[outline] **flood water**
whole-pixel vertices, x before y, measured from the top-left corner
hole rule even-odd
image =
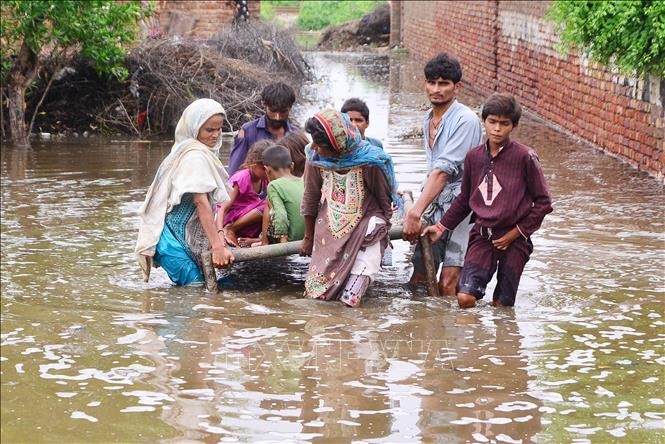
[[[428,298],[423,290],[413,292],[404,286],[410,274],[409,245],[395,241],[394,265],[383,270],[359,310],[301,298],[308,259],[291,257],[234,266],[223,293],[209,294],[198,288],[173,288],[161,269],[154,271],[150,283],[143,283],[132,255],[137,227],[136,212],[158,165],[170,148],[169,142],[140,143],[93,139],[35,144],[28,151],[3,147],[1,177],[1,289],[2,295],[1,356],[2,442],[394,442],[663,442],[665,418],[664,369],[665,194],[661,183],[526,116],[515,137],[538,149],[556,208],[533,238],[535,251],[525,270],[515,309],[495,309],[482,300],[477,308],[461,311],[453,300]],[[346,97],[361,96],[371,108],[369,135],[381,138],[395,162],[400,188],[418,191],[426,167],[419,138],[403,138],[418,128],[427,108],[420,67],[402,56],[310,54],[316,75],[294,113],[300,122],[315,109],[340,106]],[[477,109],[483,98],[465,89],[460,100]]]

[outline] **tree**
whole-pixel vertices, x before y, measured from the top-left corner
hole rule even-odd
[[[607,65],[612,64],[627,74],[665,76],[665,0],[600,1],[554,0],[548,15],[560,33],[562,43],[564,48],[576,47],[596,61]]]
[[[151,7],[144,8],[139,0],[122,1],[108,0],[90,0],[86,1],[66,0],[57,1],[39,0],[4,0],[1,7],[2,21],[0,27],[2,57],[1,76],[6,95],[11,140],[18,144],[29,145],[29,130],[25,114],[26,93],[44,67],[49,65],[58,67],[68,53],[77,52],[94,63],[95,68],[99,73],[124,78],[128,74],[123,65],[125,54],[125,46],[135,40],[139,26],[139,21],[151,13]],[[51,69],[51,74],[57,70]]]

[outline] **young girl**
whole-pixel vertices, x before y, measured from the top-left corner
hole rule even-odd
[[[234,246],[246,247],[251,244],[246,238],[255,238],[260,234],[268,182],[267,176],[262,160],[263,151],[274,143],[269,140],[261,140],[253,145],[249,151],[242,169],[229,178],[229,199],[217,206],[217,231],[223,231],[227,242]]]

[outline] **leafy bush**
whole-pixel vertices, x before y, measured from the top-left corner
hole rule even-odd
[[[577,48],[583,53],[587,54],[593,59],[604,64],[613,64],[626,74],[654,74],[660,76],[665,76],[665,0],[605,1],[554,0],[547,16],[552,20],[560,34],[563,49]]]
[[[354,20],[359,18],[384,2],[377,0],[322,0],[318,1],[306,1],[302,3],[299,16],[297,22],[300,28],[307,30],[319,30],[329,26],[335,25]]]

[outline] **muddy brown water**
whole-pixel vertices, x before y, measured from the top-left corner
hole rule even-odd
[[[239,265],[229,273],[227,286],[221,294],[207,294],[200,288],[174,288],[160,269],[148,284],[142,282],[131,255],[138,223],[134,213],[170,143],[118,142],[98,139],[37,143],[29,151],[2,147],[1,359],[2,442],[252,442],[256,441],[403,442],[662,442],[665,413],[663,287],[665,200],[661,183],[526,116],[515,137],[538,149],[556,208],[533,239],[536,250],[526,268],[515,309],[495,309],[484,303],[463,312],[450,299],[433,299],[403,286],[410,273],[408,245],[395,241],[394,266],[384,269],[359,310],[301,298],[307,259],[292,257]],[[419,140],[402,138],[420,125],[427,105],[422,91],[421,67],[400,56],[310,54],[316,75],[294,113],[300,121],[318,107],[339,106],[346,97],[365,97],[371,108],[369,135],[380,137],[394,157],[400,188],[417,190],[424,175],[425,160]],[[483,98],[466,90],[460,97],[476,109]]]

